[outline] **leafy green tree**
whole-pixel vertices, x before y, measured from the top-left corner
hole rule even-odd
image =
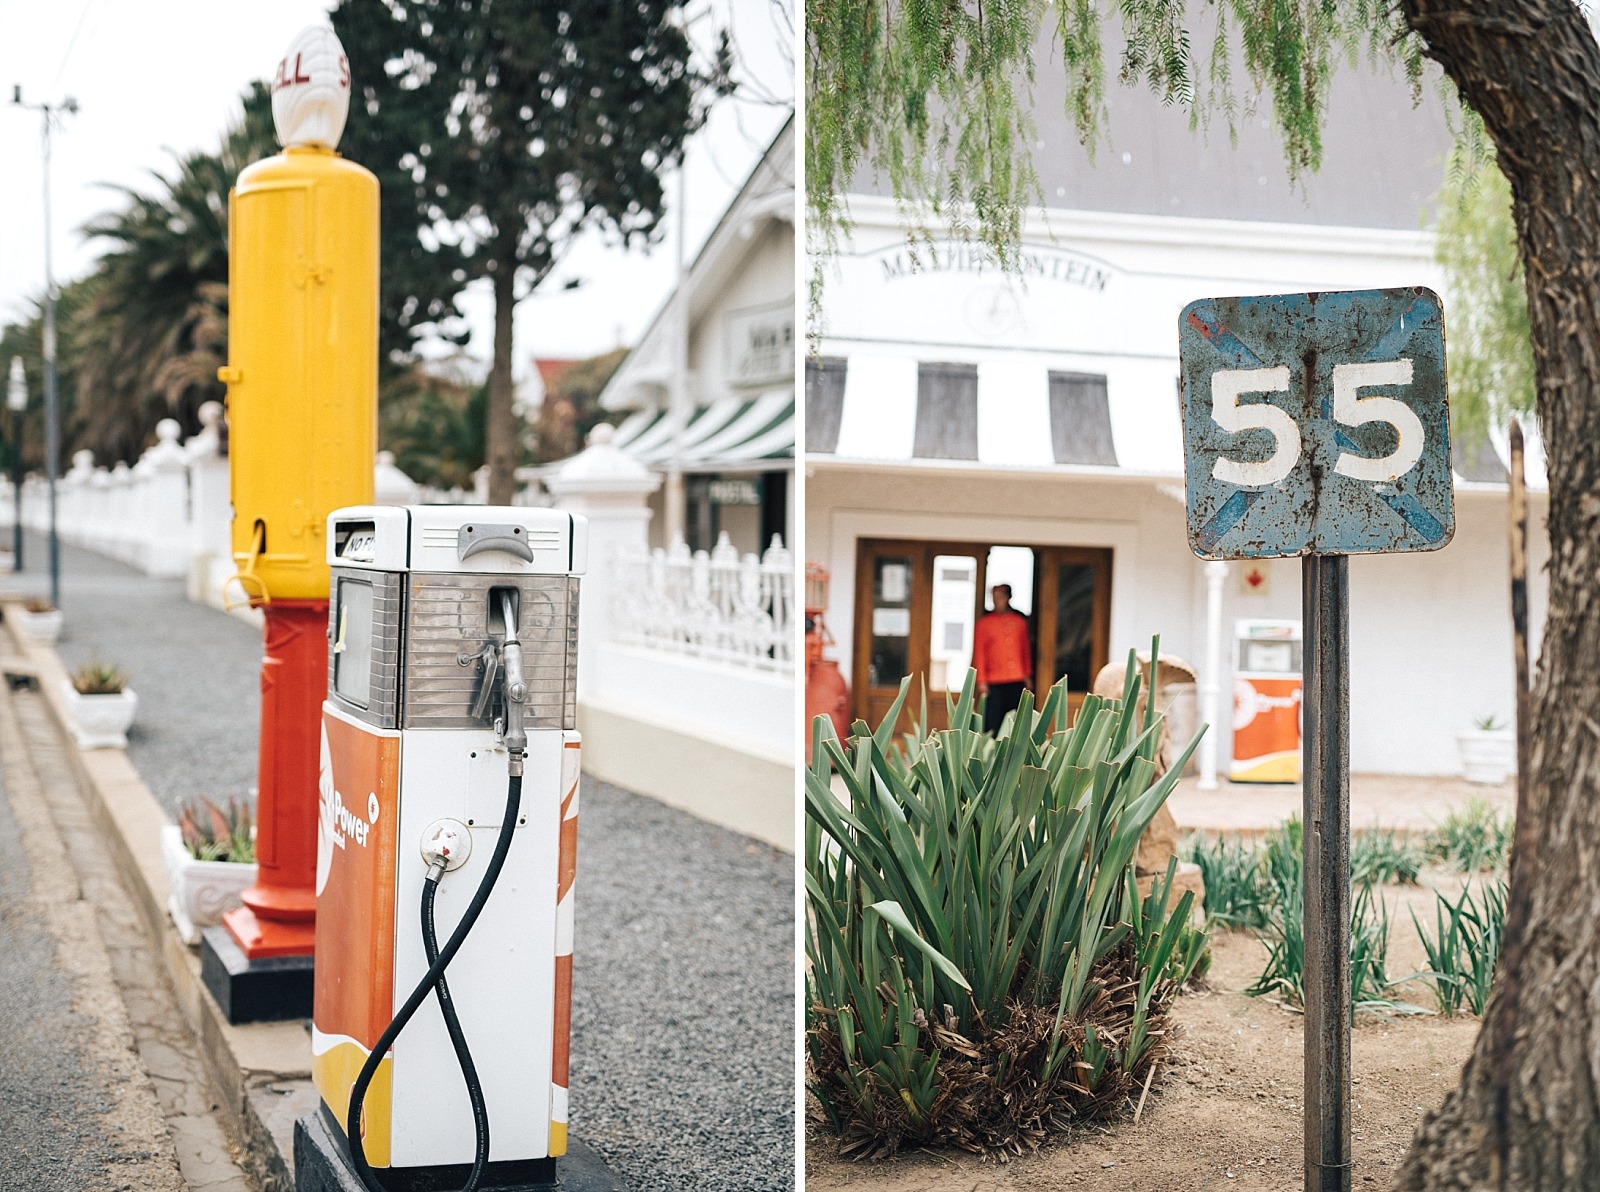
[[[1268,94],[1291,173],[1317,168],[1329,80],[1340,63],[1359,53],[1398,62],[1417,86],[1424,56],[1436,62],[1480,125],[1509,186],[1518,255],[1524,272],[1538,416],[1546,445],[1551,553],[1545,642],[1532,697],[1504,947],[1495,990],[1462,1081],[1420,1130],[1398,1177],[1401,1189],[1600,1189],[1600,1091],[1591,1039],[1600,1029],[1600,914],[1586,893],[1600,864],[1600,768],[1594,764],[1600,703],[1600,435],[1600,211],[1600,46],[1574,0],[1219,0],[1200,6],[1173,0],[1070,0],[972,4],[946,0],[888,5],[870,0],[813,0],[807,6],[807,175],[815,248],[826,251],[840,230],[839,196],[857,169],[876,168],[908,209],[928,208],[971,226],[1005,258],[1016,249],[1017,214],[1033,193],[1025,97],[1040,23],[1051,11],[1072,114],[1083,137],[1094,139],[1103,107],[1102,6],[1119,17],[1126,43],[1119,74],[1191,109],[1197,121],[1228,106],[1230,53],[1242,53],[1250,85]],[[1203,63],[1195,56],[1194,12],[1213,22]]]
[[[1389,0],[1316,3],[1213,0],[1192,7],[1172,0],[1124,0],[1110,7],[1093,0],[1029,0],[971,4],[942,0],[899,4],[873,0],[807,0],[805,175],[812,248],[824,256],[836,250],[844,216],[839,203],[857,170],[870,170],[885,179],[912,219],[933,219],[983,240],[1005,262],[1016,249],[1024,207],[1042,198],[1030,155],[1037,140],[1030,96],[1042,32],[1051,32],[1067,81],[1066,108],[1081,138],[1092,150],[1106,117],[1103,7],[1119,14],[1124,41],[1116,76],[1124,83],[1145,83],[1168,103],[1188,106],[1197,124],[1237,115],[1233,62],[1242,58],[1250,88],[1270,94],[1291,177],[1318,166],[1321,156],[1321,126],[1332,74],[1341,60],[1383,56],[1398,61],[1415,89],[1421,86],[1423,46]],[[1204,26],[1189,27],[1189,9],[1203,14]],[[1207,47],[1202,57],[1191,49],[1199,41]]]
[[[427,254],[447,261],[454,292],[476,280],[488,279],[494,295],[493,359],[488,386],[487,443],[491,503],[510,502],[520,444],[512,402],[513,308],[545,279],[579,231],[597,223],[626,243],[650,238],[663,212],[660,173],[677,163],[684,139],[703,119],[705,101],[728,79],[726,40],[710,64],[695,64],[678,2],[573,0],[553,5],[499,0],[342,0],[331,14],[335,31],[373,67],[357,78],[352,105],[376,123],[394,115],[395,133],[359,132],[351,154],[411,202],[402,218],[421,246],[404,267],[421,267]],[[411,335],[447,313],[437,290],[418,295],[401,332]]]
[[[137,460],[159,419],[173,415],[191,431],[198,429],[198,405],[224,394],[214,372],[226,359],[228,254],[226,221],[228,192],[239,169],[276,149],[266,86],[258,82],[244,95],[242,108],[215,151],[182,155],[172,176],[157,175],[150,189],[118,188],[122,205],[91,220],[82,230],[88,238],[106,241],[107,249],[87,276],[62,288],[58,303],[58,387],[63,457],[87,447],[101,463]],[[33,389],[39,388],[42,317],[37,313],[0,333],[0,350],[23,356]],[[25,459],[30,467],[42,467],[42,451],[30,429],[25,436]]]
[[[392,373],[384,384],[380,404],[380,444],[395,454],[397,466],[416,481],[436,487],[472,489],[475,471],[483,465],[487,386],[464,384],[417,365]]]
[[[1441,196],[1436,254],[1448,280],[1452,301],[1446,312],[1451,415],[1454,430],[1461,436],[1477,435],[1492,425],[1502,425],[1512,413],[1526,417],[1536,413],[1536,386],[1524,271],[1519,257],[1509,184],[1492,160],[1471,170],[1452,168]]]

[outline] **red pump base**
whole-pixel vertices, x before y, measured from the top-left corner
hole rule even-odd
[[[328,602],[276,600],[262,606],[265,619],[256,839],[257,883],[242,894],[243,906],[224,915],[226,928],[248,960],[311,955],[314,949],[316,864],[322,705],[326,695]]]

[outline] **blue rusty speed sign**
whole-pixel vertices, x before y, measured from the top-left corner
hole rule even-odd
[[[1186,306],[1179,321],[1188,530],[1191,547],[1202,558],[1218,559],[1435,550],[1447,545],[1455,529],[1448,424],[1442,303],[1432,291],[1420,288],[1205,299]]]

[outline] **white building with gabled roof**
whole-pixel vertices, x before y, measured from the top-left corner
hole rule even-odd
[[[793,537],[795,429],[795,143],[792,117],[777,134],[691,263],[687,264],[678,286],[601,393],[601,404],[619,418],[615,444],[664,479],[653,505],[652,542],[666,547],[681,537],[692,550],[711,550],[725,533],[736,550],[758,552],[770,546],[775,535],[787,544]]]
[[[1211,690],[1217,769],[1228,773],[1235,722],[1236,635],[1246,622],[1298,621],[1301,571],[1296,559],[1206,566],[1187,547],[1178,380],[1178,312],[1199,297],[1429,285],[1450,303],[1425,220],[1442,181],[1450,134],[1435,102],[1412,108],[1404,84],[1363,71],[1345,71],[1334,86],[1321,173],[1290,184],[1276,137],[1259,116],[1244,119],[1235,149],[1220,128],[1207,141],[1189,130],[1186,116],[1140,91],[1118,89],[1110,99],[1109,143],[1090,161],[1063,119],[1058,71],[1042,70],[1036,95],[1041,141],[1064,149],[1034,155],[1048,205],[1027,216],[1017,272],[1002,271],[987,251],[933,227],[912,255],[898,205],[869,183],[847,197],[852,235],[827,275],[817,353],[806,362],[806,559],[831,571],[829,626],[853,694],[852,714],[877,724],[905,675],[926,676],[936,720],[942,688],[960,686],[989,586],[1007,581],[1033,629],[1036,681],[1066,677],[1080,698],[1100,668],[1161,635],[1161,650],[1184,657],[1200,674],[1200,693],[1176,713],[1192,725]],[[1439,553],[1355,557],[1351,567],[1351,758],[1354,771],[1447,775],[1459,771],[1455,734],[1490,714],[1509,720],[1514,696],[1508,590],[1505,443],[1494,437],[1454,446],[1456,539]],[[1534,493],[1530,600],[1535,651],[1545,609],[1543,495]],[[1208,667],[1211,624],[1221,625],[1218,667]],[[1544,483],[1536,451],[1530,483]]]

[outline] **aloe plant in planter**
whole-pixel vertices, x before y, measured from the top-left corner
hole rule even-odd
[[[138,704],[137,694],[128,686],[128,677],[120,668],[95,660],[81,667],[70,677],[64,694],[72,732],[80,748],[125,747],[127,743],[126,733],[133,723]]]
[[[181,805],[177,823],[162,828],[162,850],[170,888],[168,908],[182,940],[191,945],[199,943],[201,928],[219,923],[224,912],[240,905],[240,894],[256,882],[253,809],[246,800],[230,800],[224,807],[207,798]]]
[[[1493,715],[1474,718],[1474,728],[1457,734],[1464,779],[1470,782],[1489,785],[1500,785],[1516,770],[1516,733]]]
[[[53,645],[59,637],[63,623],[63,613],[47,600],[32,598],[25,602],[18,615],[18,623],[24,637],[34,644],[43,645]]]

